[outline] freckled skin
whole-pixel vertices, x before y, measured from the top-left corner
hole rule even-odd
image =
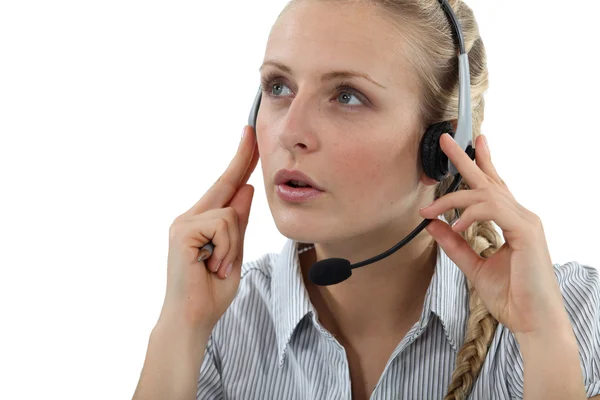
[[[397,53],[402,51],[402,42],[394,43],[396,51],[390,51],[391,25],[373,13],[369,19],[364,16],[372,10],[364,7],[324,4],[310,2],[286,11],[272,28],[265,52],[265,59],[275,59],[291,67],[292,75],[268,65],[262,72],[276,71],[283,79],[284,91],[280,91],[277,98],[269,98],[264,94],[257,122],[258,142],[268,203],[278,228],[285,236],[313,242],[348,240],[371,232],[374,242],[379,235],[390,235],[389,224],[393,217],[396,226],[404,226],[409,232],[422,221],[417,211],[425,196],[432,196],[432,188],[421,182],[415,135],[423,135],[417,116],[418,88],[411,71],[403,67]],[[304,204],[295,205],[285,204],[276,194],[272,176],[281,168],[299,169],[309,175],[327,191],[324,197]],[[388,89],[383,89],[361,78],[350,79],[352,86],[374,103],[361,105],[362,98],[354,97],[344,103],[335,89],[340,79],[322,83],[319,77],[330,70],[361,70]]]

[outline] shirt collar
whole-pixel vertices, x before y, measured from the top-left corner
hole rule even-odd
[[[275,328],[277,338],[279,366],[283,363],[286,350],[293,334],[300,321],[311,311],[315,316],[315,310],[310,300],[302,275],[298,254],[298,246],[300,242],[291,239],[287,239],[281,251],[276,257],[272,274],[272,295]],[[469,311],[468,304],[468,290],[465,276],[455,263],[451,260],[439,245],[437,245],[437,258],[435,270],[426,294],[423,311],[419,322],[421,330],[425,329],[429,321],[430,313],[434,313],[441,321],[447,339],[456,352],[461,347],[464,340],[465,327]]]
[[[310,301],[309,295],[303,280],[298,251],[298,246],[299,242],[288,238],[285,243],[282,250],[276,257],[272,273],[272,294],[274,321],[278,347],[278,356],[279,366],[283,363],[286,349],[289,342],[295,329],[301,320],[311,311],[314,313],[314,307]]]

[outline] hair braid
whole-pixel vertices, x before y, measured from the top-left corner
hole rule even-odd
[[[462,400],[467,398],[480,371],[488,350],[489,345],[493,338],[498,322],[489,312],[472,286],[471,282],[467,280],[469,291],[469,315],[464,343],[458,352],[454,371],[444,400]],[[501,239],[491,223],[487,221],[482,222],[478,221],[470,226],[462,235],[472,247],[476,253],[486,258],[491,256],[499,248]]]

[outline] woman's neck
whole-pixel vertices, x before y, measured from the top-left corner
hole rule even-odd
[[[307,290],[321,322],[331,333],[348,341],[356,340],[373,335],[391,336],[405,330],[416,322],[421,314],[426,293],[435,269],[437,258],[437,245],[428,232],[424,231],[403,247],[388,257],[375,263],[353,270],[352,276],[344,282],[330,286],[317,286],[308,279],[308,272],[313,263],[318,260],[319,245],[314,249],[300,254],[300,262]]]

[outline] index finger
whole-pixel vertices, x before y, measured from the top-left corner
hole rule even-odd
[[[185,214],[195,215],[210,209],[223,208],[230,201],[241,185],[246,183],[253,171],[257,163],[258,151],[255,151],[256,145],[256,138],[253,127],[247,124],[244,128],[244,136],[234,157],[223,174],[217,180],[197,203],[188,210]]]
[[[485,174],[479,167],[449,134],[445,133],[440,138],[440,146],[442,150],[452,162],[454,164],[466,183],[473,189],[485,186]]]
[[[252,157],[248,166],[245,174],[242,180],[239,185],[240,186],[241,186],[247,183],[250,177],[254,171],[260,157],[257,142],[255,139],[255,144],[253,148],[253,150]]]

